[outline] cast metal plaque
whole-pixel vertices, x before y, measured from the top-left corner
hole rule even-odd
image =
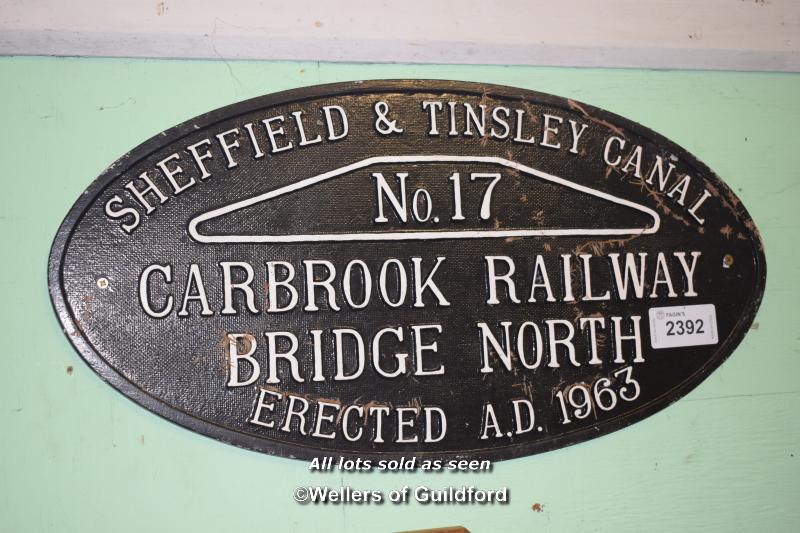
[[[713,172],[677,145],[634,122],[571,100],[509,87],[444,81],[376,81],[319,86],[260,97],[208,113],[157,135],[116,161],[78,199],[57,233],[50,256],[49,281],[54,308],[70,341],[98,375],[136,402],[178,424],[232,444],[284,456],[307,458],[328,454],[365,457],[413,455],[511,458],[569,445],[627,426],[667,406],[695,387],[730,355],[750,327],[765,288],[765,257],[756,228],[739,200]]]

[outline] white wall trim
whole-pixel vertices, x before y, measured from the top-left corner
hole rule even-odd
[[[43,0],[0,0],[0,55],[31,55],[266,60],[301,60],[349,62],[485,64],[800,72],[800,2],[793,0],[639,0],[548,2],[515,0],[480,3],[473,0],[454,2],[407,0],[388,3],[347,0],[286,5],[271,1],[239,0],[229,6],[209,0],[167,0],[151,3],[87,0],[50,4]]]

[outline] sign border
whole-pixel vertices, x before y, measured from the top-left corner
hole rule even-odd
[[[61,266],[73,230],[102,191],[130,168],[159,149],[201,129],[265,108],[326,97],[397,92],[437,92],[478,96],[495,96],[518,101],[532,101],[582,114],[589,119],[619,125],[633,133],[679,153],[689,166],[700,171],[728,199],[736,197],[727,185],[701,161],[669,139],[631,120],[601,109],[569,99],[525,89],[475,82],[415,79],[394,79],[335,83],[292,89],[257,97],[222,107],[183,122],[152,137],[124,155],[103,171],[87,188],[70,209],[55,235],[48,260],[49,291],[53,307],[65,334],[79,354],[101,378],[125,396],[150,411],[192,431],[238,447],[288,458],[308,460],[320,456],[337,456],[378,460],[406,455],[430,458],[468,458],[502,460],[528,456],[580,443],[611,433],[647,418],[677,401],[697,386],[730,356],[749,330],[762,300],[766,282],[766,260],[762,242],[753,221],[740,201],[731,202],[735,208],[733,215],[750,229],[748,237],[755,251],[755,281],[747,304],[730,334],[701,368],[664,394],[632,410],[602,422],[535,443],[522,443],[454,452],[409,451],[403,452],[352,452],[283,442],[231,429],[197,417],[164,402],[127,379],[106,361],[84,336],[68,305],[61,274]]]

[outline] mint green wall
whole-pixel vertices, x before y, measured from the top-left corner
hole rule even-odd
[[[0,306],[0,531],[119,532],[174,531],[322,531],[377,532],[461,524],[475,532],[568,532],[717,531],[800,532],[800,351],[798,257],[800,178],[800,75],[497,67],[5,58],[0,60]],[[106,165],[147,138],[194,115],[253,96],[306,85],[347,79],[419,77],[480,81],[524,87],[585,101],[642,123],[676,141],[717,171],[745,203],[764,237],[769,267],[766,295],[753,329],[730,359],[697,389],[669,408],[623,431],[555,452],[499,463],[489,475],[310,474],[306,463],[243,451],[182,429],[135,405],[101,381],[81,360],[60,331],[47,295],[46,261],[52,236],[73,202]],[[505,507],[395,505],[303,506],[293,503],[292,490],[300,484],[342,485],[387,490],[405,485],[509,487],[512,502]]]

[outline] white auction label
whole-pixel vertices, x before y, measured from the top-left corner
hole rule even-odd
[[[714,304],[703,304],[701,305],[678,306],[651,308],[649,312],[651,345],[653,349],[708,345],[712,345],[718,343],[716,312]]]

